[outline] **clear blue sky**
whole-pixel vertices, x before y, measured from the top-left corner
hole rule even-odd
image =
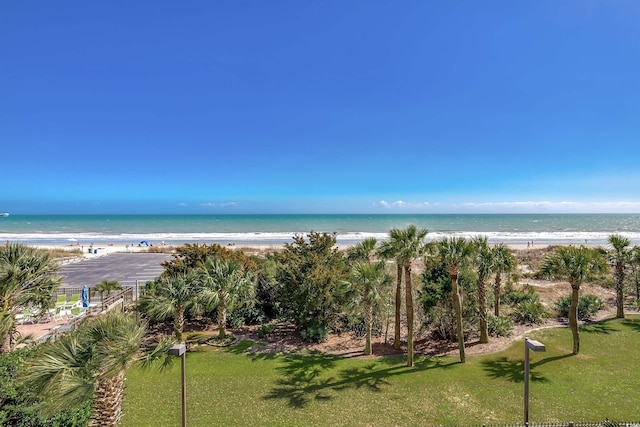
[[[0,212],[23,213],[273,213],[640,212],[640,1],[543,0],[529,1],[188,1],[33,1],[2,1],[0,8]]]

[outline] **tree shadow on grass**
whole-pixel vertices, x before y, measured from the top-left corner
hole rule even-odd
[[[512,359],[502,356],[502,357],[482,361],[481,364],[483,368],[491,379],[504,378],[512,382],[519,383],[524,381],[524,359]],[[564,355],[549,357],[540,360],[530,364],[530,381],[539,382],[548,382],[549,380],[543,375],[534,371],[535,368],[544,364],[574,356],[570,353]]]
[[[605,321],[597,322],[586,324],[581,325],[579,331],[587,333],[606,334],[610,334],[617,331],[616,329],[612,327]]]
[[[640,332],[640,319],[633,318],[626,318],[620,322],[624,325],[633,329],[637,332]]]
[[[392,377],[447,366],[436,358],[422,358],[417,361],[415,366],[411,368],[400,364],[388,365],[377,360],[361,367],[351,367],[333,372],[340,357],[327,355],[320,353],[292,354],[283,356],[283,365],[277,369],[282,373],[282,377],[264,399],[286,399],[291,408],[302,408],[312,401],[328,400],[333,399],[336,393],[352,389],[364,389],[374,393],[381,392],[383,388],[392,384],[387,380]]]

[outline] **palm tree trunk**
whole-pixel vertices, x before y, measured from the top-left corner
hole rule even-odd
[[[368,299],[368,294],[364,301],[365,314],[366,330],[366,340],[364,354],[367,355],[372,355],[372,345],[371,341],[372,329],[372,308],[371,303]]]
[[[219,338],[223,338],[226,337],[226,303],[227,302],[222,299],[221,299],[218,306],[218,320]]]
[[[486,288],[484,278],[480,278],[478,281],[478,293],[479,315],[480,332],[480,336],[479,343],[488,343],[487,319],[486,294]]]
[[[404,269],[406,288],[406,307],[407,329],[407,366],[410,367],[414,366],[414,339],[413,335],[414,331],[414,312],[412,291],[411,268],[411,264],[406,264]]]
[[[572,290],[571,304],[569,314],[569,325],[572,333],[573,339],[573,354],[578,354],[580,345],[579,338],[577,319],[577,310],[579,298],[579,285],[571,284]]]
[[[617,306],[616,317],[619,318],[625,318],[624,309],[624,264],[620,261],[616,266],[616,308]]]
[[[97,386],[94,394],[93,413],[88,424],[89,427],[117,427],[121,417],[121,413],[124,381],[125,375],[123,371],[113,377],[107,378],[99,377]]]
[[[401,290],[402,274],[402,265],[399,263],[397,263],[397,281],[396,285],[395,306],[395,325],[394,344],[393,346],[395,350],[400,349],[400,332],[401,312],[402,294]]]
[[[495,278],[494,287],[494,314],[497,318],[500,314],[500,302],[501,280],[501,275],[499,271],[496,274]]]
[[[465,352],[464,337],[463,333],[462,314],[461,301],[459,293],[458,284],[458,271],[451,273],[452,287],[452,294],[454,310],[456,318],[456,324],[460,359],[461,364],[466,362]]]

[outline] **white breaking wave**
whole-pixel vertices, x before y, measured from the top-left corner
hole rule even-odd
[[[209,233],[139,233],[111,234],[95,232],[81,233],[63,233],[0,233],[0,241],[8,241],[35,244],[42,243],[70,244],[68,243],[85,244],[103,242],[137,244],[144,240],[150,243],[169,242],[226,242],[285,243],[290,242],[295,235],[306,237],[307,233],[291,232]],[[518,243],[531,241],[550,244],[575,243],[604,244],[612,233],[606,232],[481,232],[462,231],[464,232],[432,232],[427,235],[427,241],[439,240],[443,238],[455,237],[472,238],[478,236],[485,236],[491,242]],[[388,239],[388,233],[374,232],[343,232],[336,235],[338,242],[353,243],[372,237],[380,240]],[[640,232],[623,232],[619,234],[630,239],[633,245],[640,243]]]

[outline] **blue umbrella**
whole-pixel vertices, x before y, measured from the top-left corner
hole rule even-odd
[[[84,285],[81,293],[82,305],[84,307],[88,307],[89,305],[89,289],[87,285]]]

